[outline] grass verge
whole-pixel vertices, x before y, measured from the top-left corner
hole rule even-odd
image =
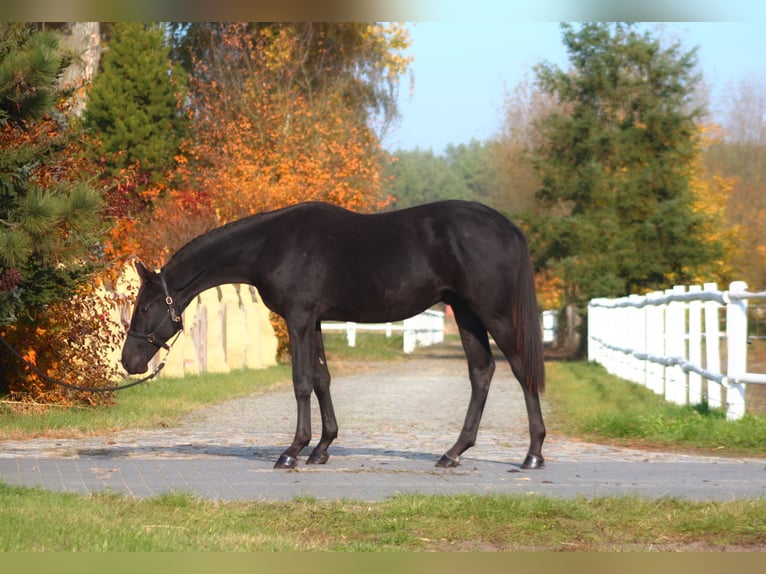
[[[148,428],[171,425],[182,416],[204,406],[247,395],[282,384],[289,384],[291,377],[290,365],[279,365],[267,369],[234,371],[226,374],[207,373],[180,378],[160,377],[145,384],[115,393],[113,405],[90,408],[61,408],[53,406],[39,407],[25,405],[25,410],[13,405],[0,403],[0,439],[29,438],[37,436],[52,436],[84,434],[114,431],[129,428]],[[380,334],[358,333],[356,348],[347,347],[345,333],[329,333],[324,336],[327,357],[335,375],[359,368],[365,363],[383,361],[402,360],[407,356],[402,353],[403,338],[401,334],[387,338]]]
[[[670,403],[642,386],[624,381],[607,373],[603,367],[592,363],[552,363],[547,366],[547,384],[546,397],[551,411],[547,419],[550,429],[595,442],[605,442],[635,446],[680,449],[731,456],[766,456],[766,416],[748,415],[737,421],[727,421],[723,409],[709,409],[706,405],[681,406]]]
[[[7,405],[0,405],[0,438],[11,438],[99,433],[129,428],[147,428],[170,425],[180,417],[198,408],[230,399],[248,395],[290,380],[290,366],[276,366],[267,369],[235,371],[224,375],[211,373],[188,376],[184,378],[159,378],[142,385],[130,388],[115,394],[115,401],[113,405],[90,408],[48,408],[39,413],[29,414]]]
[[[404,496],[373,504],[350,501],[322,502],[311,499],[298,499],[289,503],[205,501],[182,493],[141,500],[101,493],[87,497],[0,485],[0,551],[406,551],[617,550],[762,550],[766,548],[766,500],[719,502],[692,502],[669,499],[655,500],[632,498],[560,499],[524,496]]]

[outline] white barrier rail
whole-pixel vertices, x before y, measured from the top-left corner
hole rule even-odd
[[[427,346],[439,343],[444,340],[444,312],[437,310],[427,310],[417,315],[397,323],[366,323],[344,322],[322,322],[322,331],[346,331],[348,347],[355,347],[357,331],[369,331],[384,332],[388,338],[395,332],[403,332],[403,351],[410,354],[418,347]]]
[[[703,286],[677,286],[672,289],[643,296],[635,295],[614,299],[592,299],[588,309],[588,358],[600,363],[611,373],[624,379],[644,385],[678,404],[698,404],[706,398],[710,406],[722,407],[724,391],[728,419],[739,419],[745,414],[745,384],[766,384],[766,374],[747,373],[747,300],[766,300],[766,292],[748,292],[746,283],[738,281],[730,284],[728,291],[719,291],[715,283],[708,283]],[[727,374],[722,373],[720,357],[720,313],[721,308],[726,310],[726,326],[724,334],[727,351]]]

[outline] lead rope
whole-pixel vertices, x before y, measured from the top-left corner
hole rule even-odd
[[[182,331],[178,330],[174,336],[171,342],[167,347],[165,355],[152,373],[138,380],[113,387],[108,387],[102,388],[78,386],[50,376],[43,372],[33,363],[25,359],[5,338],[0,335],[0,341],[9,351],[16,358],[27,366],[37,375],[46,381],[68,389],[89,392],[110,392],[123,390],[146,382],[154,378],[164,367],[171,349],[178,337]]]

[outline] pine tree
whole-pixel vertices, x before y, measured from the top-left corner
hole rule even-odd
[[[85,263],[95,247],[97,235],[101,228],[99,192],[80,179],[83,175],[73,168],[79,135],[53,105],[58,99],[56,84],[63,62],[56,33],[38,30],[31,24],[0,24],[0,326],[12,324],[23,314],[29,316],[49,303],[66,299],[91,270]]]
[[[52,32],[42,32],[30,35],[24,24],[3,24],[0,34],[0,123],[4,124],[11,118],[20,120],[38,118],[49,111],[52,104],[52,88],[61,63],[57,38]]]
[[[138,163],[141,170],[149,173],[154,181],[161,180],[165,170],[172,165],[185,130],[185,119],[179,108],[179,96],[183,86],[177,70],[170,65],[169,48],[163,44],[163,32],[161,28],[136,22],[117,23],[112,30],[112,39],[103,60],[103,70],[94,79],[84,116],[85,126],[101,140],[100,151],[104,156],[108,167],[113,171]]]

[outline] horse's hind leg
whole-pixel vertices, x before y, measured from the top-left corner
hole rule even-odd
[[[530,439],[530,447],[521,468],[526,469],[543,468],[544,460],[542,453],[542,446],[546,433],[540,403],[539,393],[537,389],[529,389],[525,384],[525,371],[521,355],[513,341],[513,331],[506,329],[495,329],[491,331],[495,341],[509,361],[511,368],[523,391],[528,418]]]
[[[322,421],[322,437],[307,460],[307,464],[325,464],[329,458],[328,447],[337,436],[338,428],[330,392],[330,383],[331,379],[326,360],[321,330],[321,326],[317,324],[316,333],[316,345],[317,355],[314,367],[314,377],[313,388],[318,400]]]
[[[460,455],[466,450],[475,444],[479,427],[495,368],[495,364],[492,357],[486,328],[475,314],[462,302],[456,302],[452,304],[459,329],[468,364],[469,375],[471,386],[471,396],[463,427],[456,443],[448,452],[443,455],[437,464],[438,467],[453,467],[458,465]]]

